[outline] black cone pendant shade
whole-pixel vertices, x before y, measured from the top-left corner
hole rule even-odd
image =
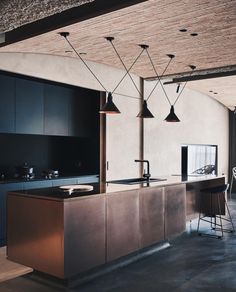
[[[166,122],[180,122],[179,118],[178,118],[174,112],[174,107],[175,106],[171,105],[170,113],[169,114],[165,119]]]
[[[100,111],[100,113],[109,114],[119,114],[120,112],[119,110],[113,102],[112,97],[113,99],[111,92],[109,92],[108,95],[107,101]]]
[[[147,107],[147,103],[145,99],[143,102],[142,108],[138,115],[137,116],[137,117],[142,118],[154,118],[154,117],[150,111]]]

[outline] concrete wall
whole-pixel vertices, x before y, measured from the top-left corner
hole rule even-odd
[[[176,113],[180,119],[181,123],[167,123],[163,121],[169,112],[169,105],[159,85],[148,101],[148,106],[156,118],[144,120],[144,158],[149,159],[151,164],[151,172],[152,176],[175,174],[179,174],[181,165],[181,144],[218,144],[219,161],[218,166],[219,174],[223,173],[227,174],[228,164],[228,112],[222,105],[207,96],[186,88],[175,107]],[[107,173],[107,180],[128,177],[134,177],[139,175],[139,167],[134,161],[139,155],[139,125],[140,121],[136,116],[139,111],[139,103],[137,99],[115,94],[114,101],[120,110],[122,115],[107,116],[107,159],[109,163],[109,169]],[[74,58],[35,54],[9,53],[0,53],[0,69],[12,72],[19,73],[87,88],[102,90],[99,84],[78,59]],[[109,66],[89,62],[90,66],[108,90],[112,90],[123,76],[124,72]],[[134,97],[140,96],[127,76],[121,86],[117,89],[117,93]],[[172,102],[176,97],[176,85],[164,86]],[[145,98],[153,86],[153,82],[145,82]],[[138,86],[140,81],[139,77],[133,76]]]
[[[145,119],[144,129],[144,157],[151,160],[151,171],[152,175],[180,174],[181,170],[181,144],[214,144],[218,145],[218,174],[227,174],[228,166],[228,110],[221,104],[206,95],[185,88],[175,107],[175,112],[181,121],[180,123],[168,123],[163,121],[169,113],[170,107],[159,84],[157,88],[151,96],[148,102],[148,106],[155,117],[154,119]],[[164,85],[171,103],[173,103],[177,97],[176,90],[176,85]],[[145,82],[145,96],[147,97],[155,82]]]

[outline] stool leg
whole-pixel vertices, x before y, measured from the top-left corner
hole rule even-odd
[[[234,176],[232,174],[230,185],[229,198],[231,199],[232,188]]]
[[[221,212],[220,199],[219,194],[221,193],[217,193],[217,197],[218,205],[219,212],[220,224],[222,236],[220,237],[219,235],[219,238],[222,238],[223,236],[223,225],[221,216]]]
[[[199,210],[199,216],[197,230],[197,231],[200,236],[199,229],[201,217],[202,205],[202,194],[200,194]]]

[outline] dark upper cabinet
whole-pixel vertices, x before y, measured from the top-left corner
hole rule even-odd
[[[86,137],[95,137],[96,133],[99,133],[99,106],[100,102],[99,93],[95,91],[86,89],[47,83],[40,81],[27,79],[0,74],[1,95],[0,98],[0,133],[34,134],[43,135],[69,136]]]
[[[15,87],[15,81],[14,77],[5,76],[0,74],[1,94],[0,115],[0,132],[3,133],[14,133],[15,131],[15,90],[14,85]]]
[[[71,98],[69,108],[69,113],[70,117],[69,122],[69,136],[91,137],[95,137],[95,133],[99,132],[99,103],[100,101],[98,92],[93,91],[89,91],[85,89],[79,89]]]
[[[69,109],[70,91],[66,88],[46,84],[44,94],[45,98],[44,103],[45,117],[44,121],[45,123],[44,134],[49,135],[59,135],[65,136],[69,135]]]
[[[16,133],[33,134],[43,134],[44,126],[44,107],[43,88],[43,84],[38,82],[16,78]]]

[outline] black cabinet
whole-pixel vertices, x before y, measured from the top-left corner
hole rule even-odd
[[[44,105],[45,113],[45,129],[44,133],[47,135],[58,135],[67,136],[69,133],[69,103],[70,91],[66,88],[56,86],[52,85],[45,85],[45,107]]]
[[[15,83],[15,79],[12,77],[1,75],[0,76],[1,91],[0,110],[0,132],[3,133],[14,133],[15,131]]]
[[[43,84],[38,82],[16,78],[16,133],[33,134],[43,134],[44,130],[44,103],[43,88]]]
[[[99,120],[100,94],[92,90],[57,84],[53,84],[36,79],[26,78],[15,76],[0,74],[0,84],[1,88],[0,105],[0,133],[32,134],[45,135],[66,136],[89,137],[94,137],[94,134],[99,131]]]

